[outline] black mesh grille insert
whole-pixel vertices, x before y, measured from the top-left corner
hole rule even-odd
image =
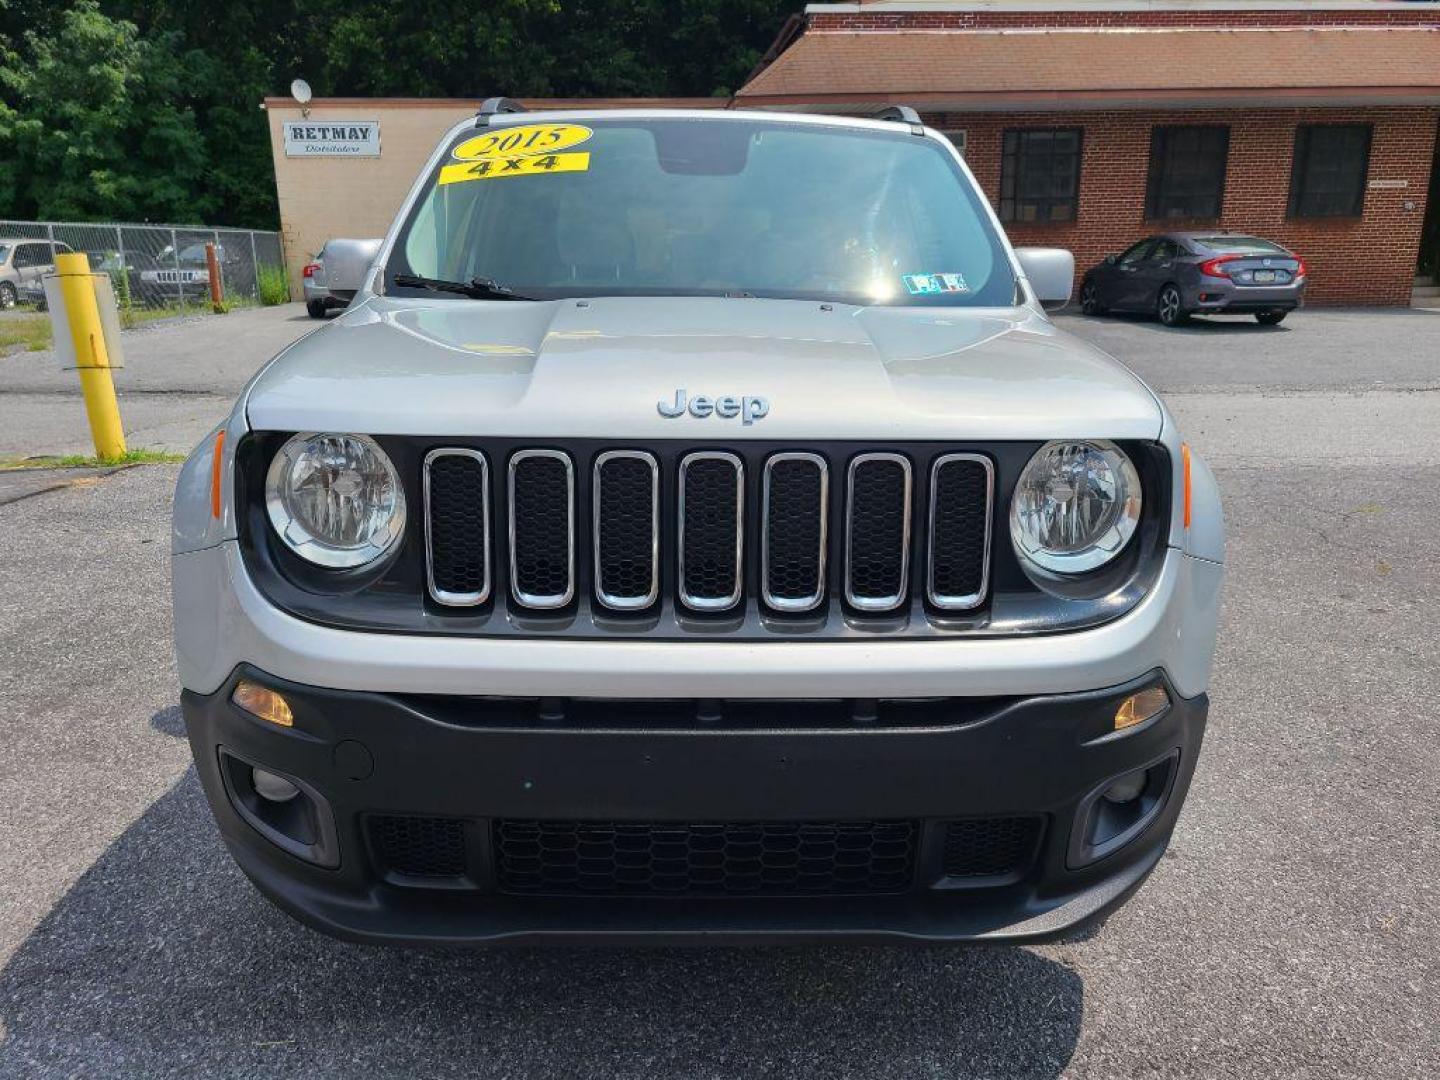
[[[486,493],[487,479],[485,462],[468,454],[446,453],[433,457],[428,464],[428,520],[431,580],[436,599],[452,603],[477,603],[484,599],[489,590],[487,555],[488,516]]]
[[[849,526],[848,595],[851,602],[863,607],[886,608],[895,606],[903,600],[907,590],[909,491],[909,470],[904,460],[892,457],[873,457],[856,460],[851,467],[848,521]]]
[[[968,458],[952,458],[938,463],[933,472],[930,583],[930,599],[940,606],[965,607],[975,606],[982,600],[986,582],[986,546],[989,516],[989,470],[985,462]]]
[[[966,878],[977,877],[1004,877],[1021,874],[1027,869],[1035,854],[1042,820],[1035,817],[1003,817],[956,820],[947,825],[944,855],[944,871],[947,876]]]
[[[817,458],[788,457],[770,462],[767,468],[764,550],[766,600],[773,605],[794,609],[808,608],[819,602],[824,592],[823,567],[825,536],[825,475],[823,463]]]
[[[467,868],[465,821],[450,818],[378,815],[368,819],[372,847],[377,859],[386,871],[410,877],[431,878],[456,878],[464,875]]]
[[[918,828],[914,821],[743,823],[651,823],[500,820],[494,823],[494,847],[498,885],[504,892],[585,895],[833,895],[891,893],[908,890],[913,884]]]
[[[611,456],[598,464],[596,488],[596,571],[597,590],[603,603],[625,607],[642,607],[653,601],[656,588],[655,548],[657,479],[653,458],[648,456]]]
[[[693,455],[682,466],[681,597],[689,606],[722,609],[730,606],[739,598],[740,586],[738,575],[738,531],[740,523],[739,462],[734,458]]]
[[[568,458],[546,455],[519,456],[512,460],[511,475],[512,549],[512,587],[517,600],[530,606],[560,606],[568,601],[572,592],[571,472]]]

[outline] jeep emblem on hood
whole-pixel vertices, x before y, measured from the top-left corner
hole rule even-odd
[[[687,399],[687,392],[684,388],[675,390],[673,402],[661,401],[657,403],[658,412],[665,418],[676,418],[688,413],[695,418],[703,419],[712,415],[725,419],[741,418],[744,425],[750,425],[766,416],[769,411],[769,403],[765,397],[728,395],[713,399],[698,395]]]

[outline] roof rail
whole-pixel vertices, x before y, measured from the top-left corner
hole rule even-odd
[[[519,113],[527,111],[521,103],[511,98],[497,96],[485,100],[476,115],[476,128],[488,126],[491,117],[498,114]]]
[[[875,114],[874,119],[885,121],[904,123],[909,124],[913,135],[923,136],[923,124],[917,112],[911,107],[903,105],[893,105],[885,108]]]

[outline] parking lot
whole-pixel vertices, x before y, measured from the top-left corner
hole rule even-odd
[[[1229,573],[1206,745],[1173,845],[1147,886],[1097,933],[1082,941],[1028,948],[823,947],[814,949],[398,951],[341,944],[304,929],[263,901],[228,859],[188,761],[169,640],[168,511],[177,465],[88,473],[0,474],[0,945],[0,1077],[143,1075],[786,1077],[1419,1077],[1440,1063],[1440,739],[1434,717],[1440,693],[1440,511],[1440,312],[1313,310],[1266,329],[1246,319],[1168,330],[1140,319],[1060,317],[1060,324],[1114,353],[1160,391],[1222,484],[1229,529]],[[132,332],[118,383],[132,445],[185,449],[217,420],[254,366],[315,324],[293,305]],[[0,358],[0,457],[87,450],[75,380],[42,352]]]

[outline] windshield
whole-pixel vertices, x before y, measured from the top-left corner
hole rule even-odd
[[[1198,238],[1195,242],[1215,251],[1236,254],[1260,254],[1285,253],[1284,249],[1275,244],[1258,238],[1237,236],[1238,237],[1210,237]]]
[[[486,278],[523,296],[539,298],[608,295],[744,295],[868,304],[959,306],[1014,304],[1015,279],[979,196],[945,148],[897,124],[895,133],[767,120],[617,119],[516,124],[467,132],[454,142],[403,227],[387,269],[387,292],[421,296],[421,289],[395,286],[396,274],[462,281]]]

